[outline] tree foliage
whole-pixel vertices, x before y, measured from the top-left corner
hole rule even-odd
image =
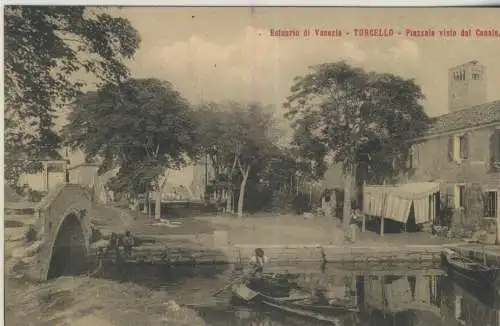
[[[137,195],[158,188],[159,178],[166,168],[177,168],[186,163],[187,159],[195,155],[195,121],[189,104],[173,87],[170,83],[151,78],[149,79],[129,79],[117,85],[111,83],[104,86],[97,92],[87,93],[75,103],[69,116],[69,124],[65,126],[63,131],[67,144],[84,152],[87,159],[101,158],[101,172],[113,167],[120,167],[118,175],[110,181],[110,187],[116,191]]]
[[[123,60],[131,59],[139,45],[140,39],[137,32],[126,19],[111,16],[98,9],[74,6],[5,6],[4,11],[5,54],[4,63],[5,89],[5,138],[6,168],[10,183],[16,183],[20,172],[39,169],[28,161],[47,157],[58,158],[57,149],[61,140],[53,130],[57,108],[66,104],[80,94],[84,82],[75,78],[75,73],[82,71],[93,75],[103,82],[116,82],[128,76],[128,70]]]
[[[331,154],[335,163],[340,163],[347,174],[362,165],[372,175],[387,175],[394,172],[393,165],[395,160],[400,163],[405,163],[411,144],[408,140],[418,137],[424,132],[429,121],[420,102],[424,97],[419,86],[412,79],[408,80],[394,75],[369,72],[351,66],[342,61],[335,63],[327,63],[312,67],[312,71],[305,76],[296,78],[285,106],[288,110],[286,116],[293,121],[294,132],[294,141],[302,155],[318,162],[318,174],[324,173],[324,157]]]
[[[274,122],[268,109],[259,103],[249,103],[224,102],[220,103],[203,103],[197,111],[198,123],[197,131],[200,151],[208,154],[215,171],[217,181],[225,187],[226,196],[230,199],[233,189],[240,188],[238,203],[239,207],[238,214],[242,214],[246,185],[250,179],[258,180],[259,173],[264,170],[268,163],[269,156],[275,148],[274,142],[270,134]]]
[[[325,169],[324,162],[326,156],[333,157],[333,163],[341,164],[346,179],[344,191],[344,228],[348,225],[351,207],[351,179],[354,175],[359,183],[360,179],[385,180],[393,177],[406,168],[406,162],[411,144],[410,140],[420,136],[425,130],[429,120],[420,102],[424,97],[419,86],[412,79],[408,80],[394,75],[368,72],[342,62],[320,64],[311,68],[311,72],[302,77],[297,77],[291,89],[291,94],[284,105],[288,110],[286,116],[291,120],[294,131],[294,142],[302,155],[317,162],[317,172],[324,173]]]

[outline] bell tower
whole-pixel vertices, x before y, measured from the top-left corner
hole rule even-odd
[[[486,69],[476,61],[470,61],[468,62],[449,69],[449,84],[448,88],[449,106],[449,113],[464,109],[487,102],[487,90]]]

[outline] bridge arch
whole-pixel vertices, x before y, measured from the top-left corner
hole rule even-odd
[[[85,228],[85,213],[75,209],[70,209],[62,218],[56,228],[54,233],[55,235],[49,244],[49,254],[47,260],[48,265],[46,279],[51,279],[66,275],[76,275],[85,272],[88,266],[89,244],[88,235]]]
[[[60,276],[82,272],[87,262],[90,251],[90,221],[93,205],[90,194],[82,186],[73,184],[61,184],[49,192],[36,207],[35,214],[37,218],[38,232],[42,244],[33,267],[33,278],[42,281]]]

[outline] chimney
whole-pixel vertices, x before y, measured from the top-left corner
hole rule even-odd
[[[473,60],[449,69],[449,84],[448,88],[449,106],[449,112],[453,112],[469,108],[476,105],[482,104],[487,102],[487,89],[486,70],[484,66],[480,65],[478,61]]]

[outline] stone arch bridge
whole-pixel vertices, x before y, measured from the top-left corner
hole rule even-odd
[[[91,195],[82,186],[73,184],[61,184],[49,192],[35,208],[37,239],[38,249],[30,264],[29,273],[31,277],[41,281],[50,279],[67,274],[76,274],[84,272],[87,268],[90,251],[91,229],[89,214],[92,208]]]

